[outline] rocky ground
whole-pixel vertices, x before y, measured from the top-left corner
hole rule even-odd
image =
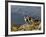
[[[26,23],[22,25],[18,26],[20,25],[17,26],[16,24],[13,24],[11,27],[11,31],[28,31],[37,30],[41,30],[41,26],[39,25],[41,25],[40,21],[36,22],[31,23],[33,24],[28,24]]]

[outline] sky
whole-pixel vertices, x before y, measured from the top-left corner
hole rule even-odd
[[[24,24],[25,22],[23,17],[27,15],[27,16],[36,17],[41,17],[41,7],[37,6],[25,6],[15,5],[11,5],[11,22],[13,23],[20,24]]]

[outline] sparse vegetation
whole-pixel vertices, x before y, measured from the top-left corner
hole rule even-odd
[[[35,21],[31,24],[26,24],[26,23],[22,25],[18,26],[20,25],[13,24],[11,27],[11,31],[15,31],[13,32],[18,31],[28,31],[37,30],[41,30],[40,22],[41,23],[40,21]],[[39,26],[40,26],[40,27],[39,28]]]

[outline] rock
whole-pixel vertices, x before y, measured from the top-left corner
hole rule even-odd
[[[14,25],[13,27],[12,25],[12,31],[28,31],[37,30],[41,30],[41,22],[39,21],[36,21],[32,22],[32,24],[28,24],[26,23],[22,25],[18,26]]]

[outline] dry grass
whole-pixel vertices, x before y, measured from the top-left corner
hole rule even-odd
[[[38,22],[34,22],[31,24],[25,24],[18,26],[15,24],[14,23],[11,27],[11,31],[15,31],[13,32],[18,31],[28,31],[37,30],[41,30],[40,22],[41,23],[39,20]]]

